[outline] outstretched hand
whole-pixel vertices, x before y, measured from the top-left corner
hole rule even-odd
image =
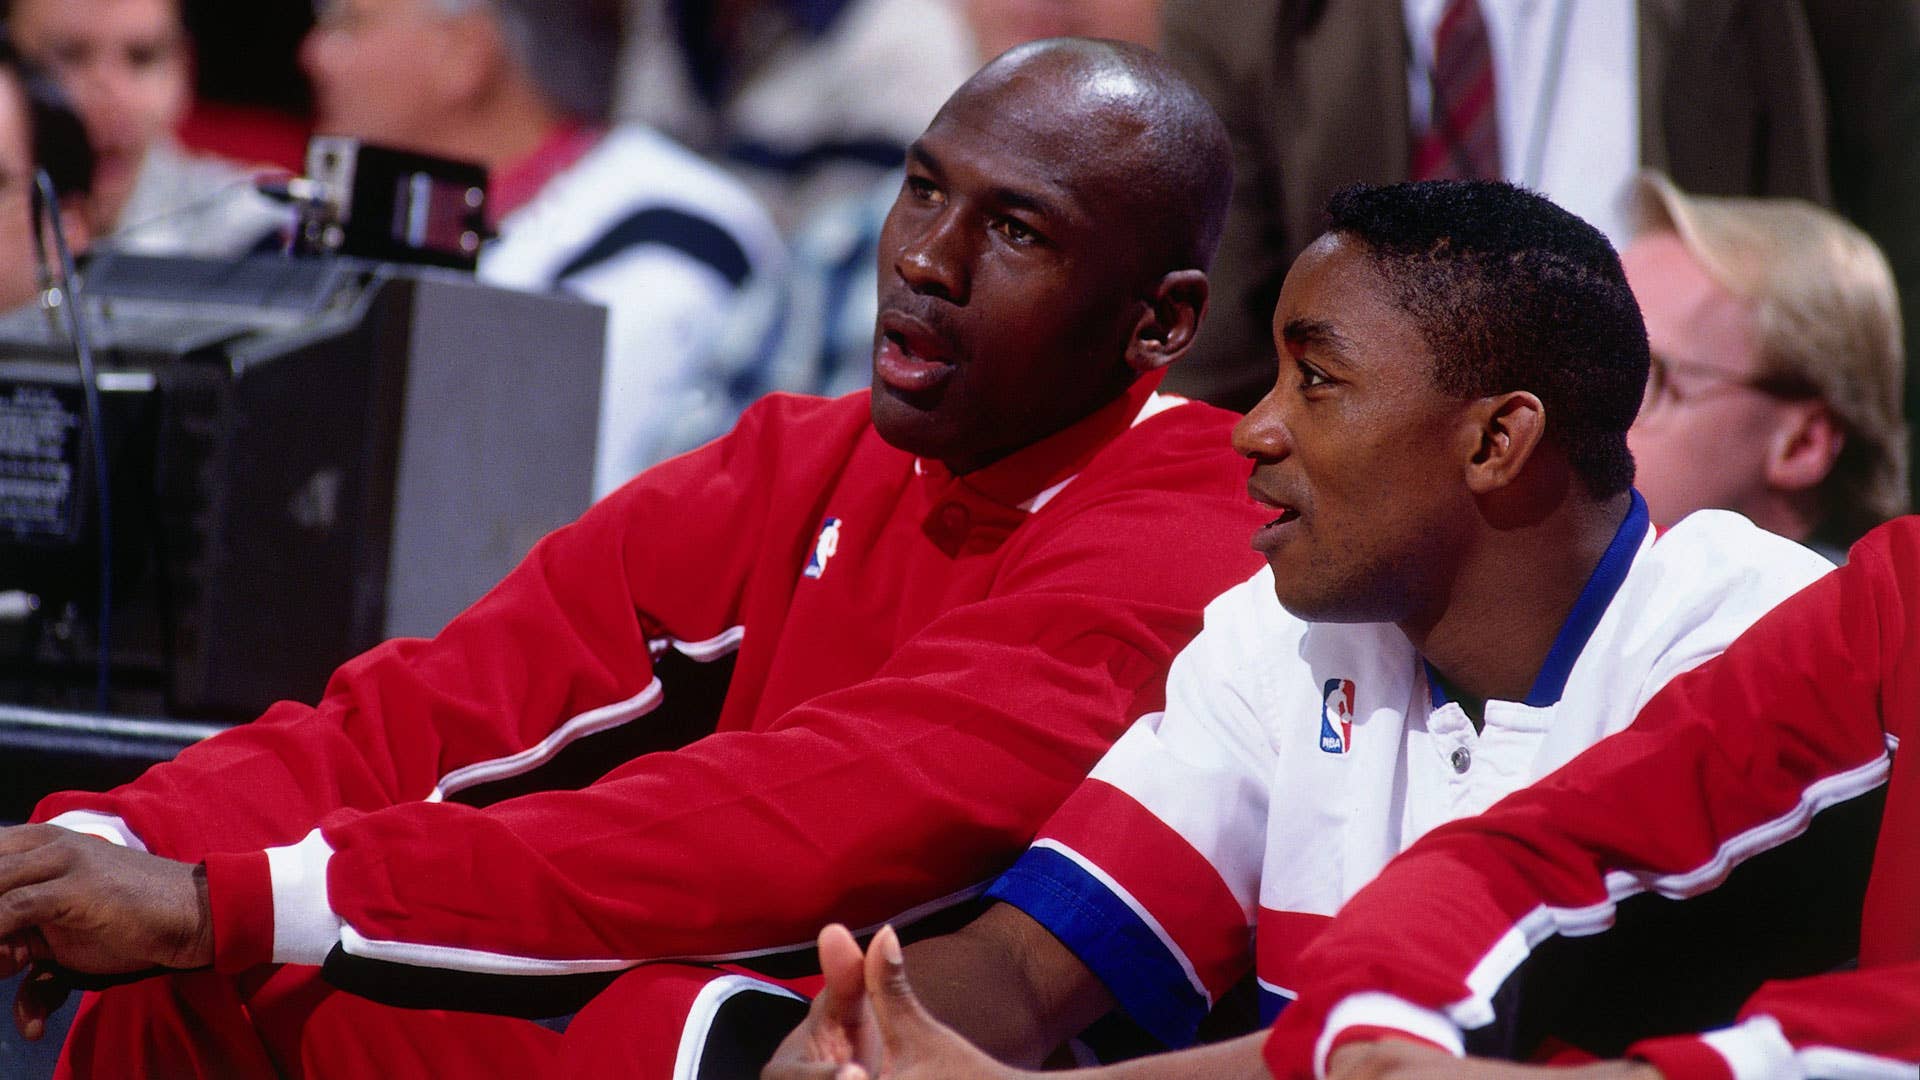
[[[59,970],[108,976],[157,968],[190,969],[211,965],[213,958],[211,919],[204,874],[194,865],[131,850],[54,826],[28,825],[0,829],[0,979],[32,967],[15,998],[15,1024],[29,1040],[43,1034],[45,1017],[64,1000],[68,987]]]
[[[936,1080],[1018,1076],[1018,1071],[998,1063],[927,1013],[911,988],[897,935],[890,926],[876,934],[863,957],[850,932],[837,924],[823,931],[819,939],[821,965],[827,983],[814,1001],[806,1020],[782,1044],[762,1074],[763,1080]]]

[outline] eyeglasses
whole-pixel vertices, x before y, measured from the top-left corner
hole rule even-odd
[[[1789,373],[1750,375],[1735,372],[1707,363],[1672,360],[1654,353],[1651,360],[1641,411],[1643,415],[1659,409],[1685,406],[1730,392],[1749,391],[1786,401],[1803,400],[1820,397],[1819,389],[1802,376]]]

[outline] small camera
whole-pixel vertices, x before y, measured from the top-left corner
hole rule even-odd
[[[307,146],[306,177],[292,193],[301,210],[293,247],[301,254],[341,254],[388,262],[442,266],[472,271],[482,242],[488,235],[485,216],[487,171],[474,164],[383,147],[344,137],[316,135]]]

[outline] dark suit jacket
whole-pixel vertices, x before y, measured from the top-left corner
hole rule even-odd
[[[1667,170],[1684,190],[1696,193],[1798,196],[1841,205],[1886,247],[1910,299],[1920,273],[1920,0],[1638,0],[1642,164]],[[1295,256],[1322,231],[1324,202],[1340,186],[1405,180],[1408,160],[1407,49],[1402,0],[1167,0],[1165,51],[1213,103],[1229,127],[1235,150],[1235,198],[1214,270],[1211,308],[1194,353],[1171,369],[1164,388],[1244,411],[1272,386],[1276,364],[1269,324],[1281,281]]]

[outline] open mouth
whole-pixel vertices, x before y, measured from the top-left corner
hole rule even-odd
[[[1291,522],[1299,517],[1299,511],[1289,507],[1280,507],[1281,514],[1267,523],[1267,528]]]
[[[954,371],[954,364],[948,359],[945,341],[926,328],[914,324],[883,326],[874,359],[874,375],[877,382],[895,390],[911,394],[927,392],[944,383]]]

